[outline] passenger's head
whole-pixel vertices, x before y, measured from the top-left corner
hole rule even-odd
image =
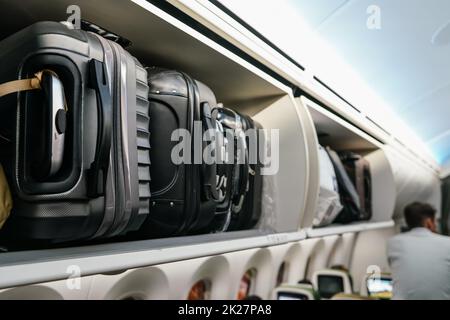
[[[415,203],[410,204],[404,209],[404,213],[405,219],[409,229],[421,227],[427,228],[433,232],[436,232],[436,228],[437,228],[436,224],[435,219],[436,210],[430,205],[425,203],[413,202]]]

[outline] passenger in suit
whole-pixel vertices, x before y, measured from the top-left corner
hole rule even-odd
[[[440,300],[450,300],[450,238],[436,234],[436,223],[435,218],[436,210],[430,205],[416,202],[407,206],[404,211],[405,219],[410,231],[395,236],[389,240],[387,250],[389,263],[391,268],[393,280],[393,299],[423,300],[427,299]]]

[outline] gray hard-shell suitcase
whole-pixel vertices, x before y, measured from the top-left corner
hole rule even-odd
[[[56,87],[13,94],[0,98],[0,129],[2,137],[0,144],[0,154],[14,198],[13,212],[2,233],[7,239],[11,237],[56,242],[107,238],[138,229],[149,213],[150,181],[148,93],[147,73],[140,63],[119,45],[96,34],[79,30],[74,30],[58,22],[38,22],[0,42],[0,60],[2,64],[0,83],[18,79],[30,78],[39,70],[50,70],[56,74],[63,87],[67,108],[65,116],[54,118],[47,106],[49,102],[49,92],[55,93]],[[53,120],[64,134],[64,143],[53,145],[48,141],[54,126]],[[55,102],[52,94],[50,103]]]

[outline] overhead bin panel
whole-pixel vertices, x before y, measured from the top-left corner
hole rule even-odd
[[[384,146],[383,149],[393,170],[397,195],[397,198],[394,213],[394,218],[397,220],[403,218],[403,209],[409,204],[416,201],[429,203],[437,209],[438,216],[440,216],[441,199],[440,180],[436,173],[426,166],[419,164],[390,146]]]
[[[302,226],[311,226],[315,215],[320,185],[319,184],[320,179],[319,164],[318,145],[319,143],[315,126],[307,105],[307,99],[303,97],[295,99],[298,111],[302,115],[303,121],[303,125],[306,136],[309,165],[308,176],[308,192],[306,200],[304,213],[302,221]]]
[[[271,191],[269,195],[263,194],[264,197],[273,196],[275,201],[276,218],[272,224],[276,231],[294,231],[300,228],[300,224],[305,211],[306,199],[307,193],[309,189],[308,178],[309,168],[309,156],[307,139],[308,137],[305,131],[304,124],[308,119],[297,109],[299,108],[291,95],[287,95],[276,102],[256,115],[254,119],[262,124],[265,129],[272,129],[279,132],[279,160],[278,171],[273,177],[269,176],[264,177],[266,186],[271,185]]]

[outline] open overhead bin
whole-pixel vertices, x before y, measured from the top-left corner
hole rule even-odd
[[[146,67],[159,67],[183,71],[209,86],[216,96],[218,102],[258,121],[265,130],[266,139],[275,144],[267,174],[263,178],[263,213],[260,223],[250,230],[137,241],[131,243],[121,239],[119,243],[77,243],[75,247],[64,247],[57,249],[41,249],[33,251],[5,252],[0,254],[0,268],[7,265],[11,276],[4,284],[13,285],[43,280],[61,279],[65,277],[65,271],[69,256],[77,260],[85,258],[83,266],[83,275],[142,266],[255,247],[281,243],[301,239],[305,235],[300,232],[310,181],[317,181],[310,173],[309,164],[315,165],[314,154],[309,152],[311,135],[305,128],[311,125],[309,116],[304,107],[297,104],[292,95],[292,90],[246,60],[244,56],[234,53],[220,41],[216,42],[188,26],[146,1],[94,1],[81,0],[75,2],[80,10],[81,18],[127,40],[130,44],[126,49]],[[66,21],[73,13],[73,1],[48,1],[44,4],[33,1],[22,2],[1,0],[0,6],[4,15],[1,25],[0,39],[4,39],[25,27],[40,21]],[[52,270],[41,270],[27,278],[14,277],[16,266],[24,264],[31,260],[36,263],[53,262]],[[114,261],[108,264],[98,264],[99,253],[109,255]],[[118,256],[127,251],[129,256],[125,261]],[[196,246],[197,250],[186,250],[186,246]],[[216,247],[210,242],[218,242]],[[253,238],[240,241],[244,238]],[[147,250],[149,254],[143,255]]]
[[[303,227],[307,228],[313,226],[313,220],[320,210],[320,202],[324,196],[325,190],[316,187],[323,181],[323,175],[331,173],[317,159],[318,149],[334,151],[342,157],[350,153],[362,157],[370,170],[370,174],[365,187],[368,198],[367,202],[369,206],[367,210],[371,213],[370,218],[352,222],[351,224],[391,222],[396,200],[396,193],[394,175],[384,150],[384,145],[379,141],[325,108],[305,97],[296,98],[298,105],[305,107],[310,116],[309,136],[313,135],[318,138],[312,138],[308,140],[311,153],[316,153],[316,165],[310,165],[310,170],[314,170],[315,183],[310,182],[310,187],[307,202],[315,203],[315,206],[311,205],[305,215]],[[335,189],[342,201],[342,190]],[[357,180],[352,180],[353,185],[356,189]],[[345,228],[346,224],[339,223],[331,226],[341,225]]]

